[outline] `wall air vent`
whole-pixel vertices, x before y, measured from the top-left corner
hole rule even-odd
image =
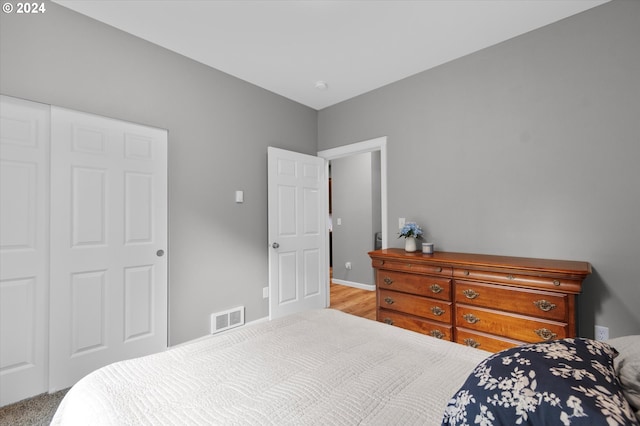
[[[211,314],[211,334],[215,334],[244,324],[244,306],[240,306],[229,310]]]

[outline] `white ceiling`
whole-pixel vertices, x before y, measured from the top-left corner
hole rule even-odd
[[[397,1],[338,0],[330,1],[290,0],[283,1],[257,0],[251,1],[191,0],[53,0],[61,5],[288,98],[318,110],[586,10],[610,0],[429,0]],[[329,87],[322,92],[315,87],[317,81],[325,81]]]

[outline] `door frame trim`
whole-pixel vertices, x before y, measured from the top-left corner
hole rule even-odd
[[[357,154],[380,151],[381,205],[381,213],[382,249],[388,248],[388,235],[387,184],[387,136],[380,137],[337,147],[317,152],[317,156],[325,159],[325,176],[328,187],[329,171],[329,161]],[[327,243],[325,248],[326,252],[325,270],[329,270],[329,245]],[[326,242],[329,241],[329,230],[326,226]],[[329,306],[329,290],[327,290],[327,306]],[[327,289],[329,288],[331,279],[327,279]]]

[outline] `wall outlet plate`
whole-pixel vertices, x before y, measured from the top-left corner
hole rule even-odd
[[[609,328],[603,326],[595,325],[594,336],[595,336],[595,340],[600,341],[604,341],[609,339]]]

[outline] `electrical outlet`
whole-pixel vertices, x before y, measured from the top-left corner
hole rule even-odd
[[[263,298],[265,299],[269,297],[269,287],[267,286],[268,287],[263,287]]]
[[[406,219],[404,218],[399,218],[399,223],[398,221],[399,227],[399,229],[402,229],[405,225]]]
[[[595,325],[595,331],[594,336],[595,334],[595,340],[600,341],[604,341],[609,339],[609,328],[603,326]]]
[[[352,265],[351,262],[347,262],[345,263],[345,267],[347,270],[351,270],[352,269]]]

